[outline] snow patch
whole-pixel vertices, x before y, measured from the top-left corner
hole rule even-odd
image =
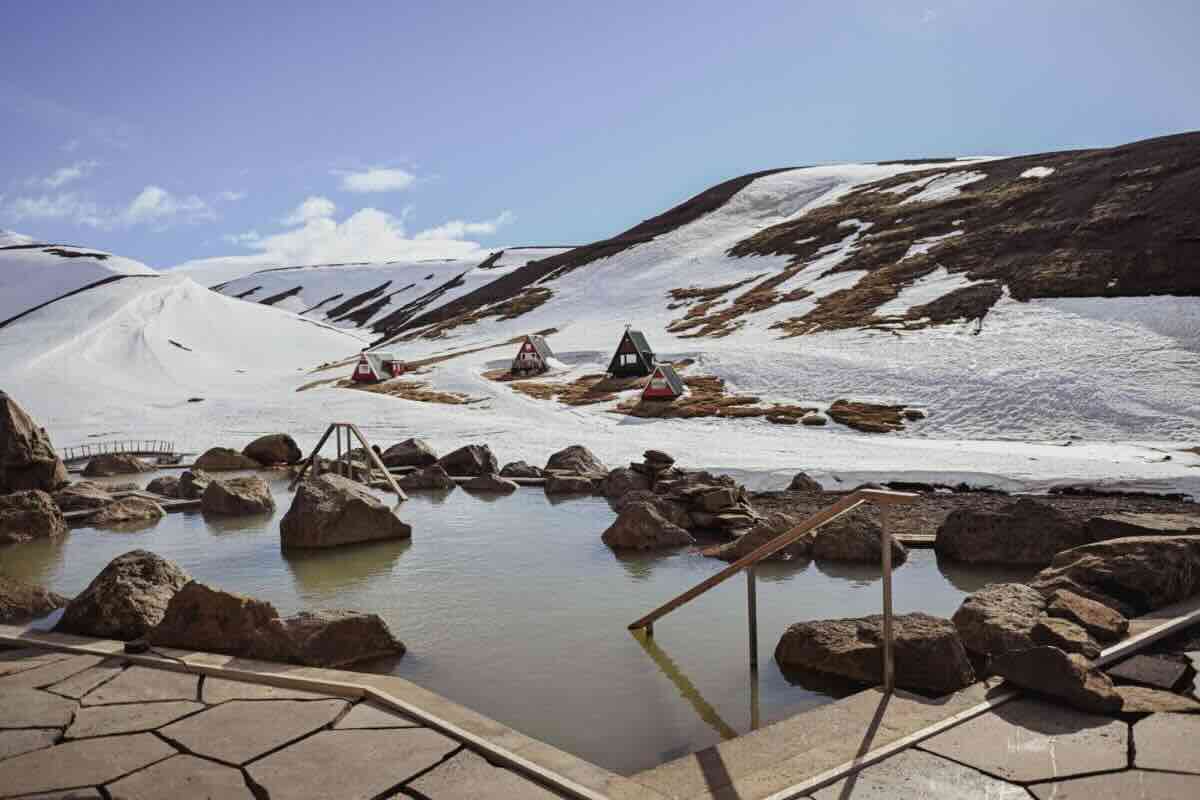
[[[960,194],[962,187],[981,180],[987,177],[985,173],[974,171],[966,171],[937,176],[925,184],[923,190],[901,201],[901,205],[912,203],[944,202]]]
[[[1035,166],[1020,172],[1020,178],[1035,178],[1039,179],[1047,177],[1055,172],[1055,168],[1042,166]]]
[[[910,308],[926,304],[946,295],[953,291],[977,284],[962,273],[949,273],[944,267],[939,267],[932,272],[918,279],[903,289],[891,300],[879,306],[875,311],[876,317],[899,316],[906,314]]]

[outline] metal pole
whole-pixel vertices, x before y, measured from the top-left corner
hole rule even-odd
[[[750,667],[752,672],[756,674],[758,666],[757,604],[756,599],[756,568],[752,566],[746,570],[747,576],[747,596],[749,640]]]
[[[885,692],[892,693],[895,688],[893,628],[892,585],[892,563],[891,536],[888,523],[888,510],[880,507],[882,556],[883,612],[883,671]]]

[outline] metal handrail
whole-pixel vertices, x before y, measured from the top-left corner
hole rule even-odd
[[[744,570],[748,576],[748,610],[751,668],[757,670],[757,605],[754,567],[760,562],[814,530],[846,514],[867,502],[872,502],[884,508],[893,505],[905,505],[916,501],[920,495],[877,489],[858,489],[737,560],[727,567],[630,624],[629,630],[645,629],[647,636],[652,636],[654,622]],[[881,541],[882,546],[884,663],[885,690],[890,691],[894,688],[893,638],[892,633],[892,589],[891,536],[888,530],[885,511]]]

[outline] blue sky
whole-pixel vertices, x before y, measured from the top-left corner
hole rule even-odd
[[[465,255],[502,244],[577,244],[610,235],[722,179],[764,168],[820,162],[963,154],[1007,154],[1108,145],[1200,127],[1200,2],[764,2],[330,3],[61,2],[0,0],[0,226],[45,239],[100,247],[162,267],[221,255],[295,262]]]

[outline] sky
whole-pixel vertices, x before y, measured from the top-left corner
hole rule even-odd
[[[948,155],[1004,155],[1109,145],[1200,128],[1200,2],[1019,2],[783,1],[412,3],[178,2],[0,1],[0,226],[41,240],[98,247],[162,268],[228,258],[263,265],[472,256],[500,246],[579,244],[612,235],[728,177],[779,166]]]

